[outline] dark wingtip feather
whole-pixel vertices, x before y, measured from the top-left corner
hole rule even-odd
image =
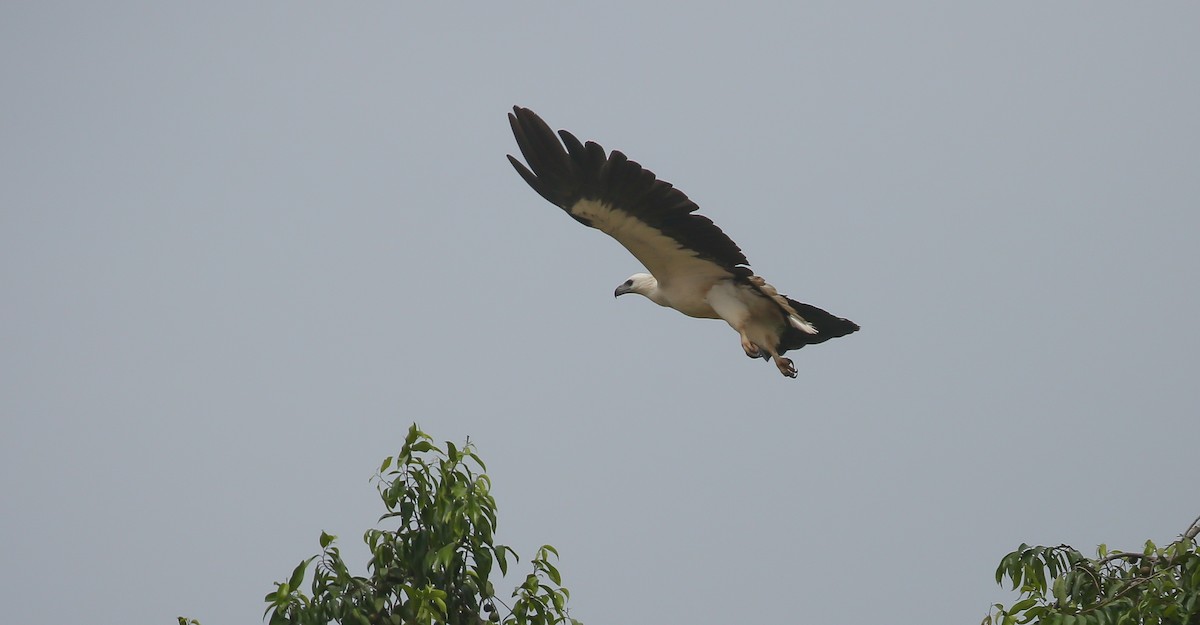
[[[528,184],[544,198],[565,209],[578,200],[580,180],[572,165],[570,157],[551,128],[534,112],[526,108],[514,106],[513,112],[508,114],[510,124],[519,149],[528,166],[521,165],[519,161],[509,154],[510,161]]]

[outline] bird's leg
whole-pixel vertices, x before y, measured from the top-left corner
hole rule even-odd
[[[761,352],[757,346],[749,340],[744,330],[739,330],[741,345],[746,355],[751,358],[757,358],[761,356]]]
[[[797,371],[792,360],[776,354],[772,354],[773,361],[784,376],[791,378],[797,378]]]
[[[768,349],[768,353],[781,373],[785,376],[791,378],[797,378],[797,371],[791,359],[786,358],[777,353],[774,349]]]

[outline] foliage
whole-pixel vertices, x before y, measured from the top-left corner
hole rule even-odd
[[[567,612],[568,590],[562,586],[559,572],[550,560],[558,551],[546,544],[531,561],[532,569],[513,593],[511,606],[496,597],[491,579],[496,568],[502,576],[519,557],[510,547],[494,543],[496,508],[485,466],[468,440],[461,449],[448,441],[443,450],[413,423],[399,453],[384,460],[374,480],[388,512],[378,520],[397,524],[394,530],[369,529],[363,537],[372,555],[366,576],[351,575],[332,536],[322,532],[320,542],[322,553],[299,563],[287,581],[276,582],[276,589],[265,597],[270,625],[343,623],[349,625],[486,625],[490,622],[511,625],[579,625]],[[314,563],[309,596],[302,589],[307,569]]]
[[[1007,578],[1021,598],[1008,608],[995,603],[995,613],[984,618],[983,625],[1007,625],[1033,623],[1051,625],[1184,625],[1200,623],[1200,558],[1196,538],[1200,530],[1199,516],[1179,539],[1162,548],[1147,540],[1141,552],[1109,551],[1106,545],[1099,545],[1096,558],[1087,558],[1070,546],[1034,547],[1024,544],[1003,558],[995,574],[998,584]]]

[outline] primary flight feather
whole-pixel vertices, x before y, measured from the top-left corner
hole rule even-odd
[[[786,352],[858,331],[859,325],[818,308],[788,298],[750,270],[743,251],[709,219],[694,212],[699,208],[682,192],[614,149],[610,154],[593,141],[582,143],[565,129],[556,133],[533,111],[516,106],[508,118],[525,164],[509,154],[509,162],[535,191],[579,222],[611,235],[642,263],[649,273],[636,273],[615,289],[614,297],[633,292],[691,317],[723,319],[739,334],[744,353],[753,358],[771,359],[783,375],[794,378],[797,374],[793,361],[783,356]]]

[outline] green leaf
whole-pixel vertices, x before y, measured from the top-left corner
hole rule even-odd
[[[322,531],[320,538],[320,545],[322,549],[326,548],[335,541],[337,537]]]
[[[510,549],[503,545],[497,545],[492,548],[496,561],[499,565],[502,575],[507,575],[508,564],[506,551],[510,551]]]
[[[432,597],[432,601],[436,606],[438,610],[439,614],[443,616],[447,614],[447,608],[446,604],[444,600],[441,596],[435,595]]]
[[[1028,598],[1015,603],[1008,611],[1009,613],[1022,612],[1035,605],[1038,601],[1034,598]]]
[[[313,558],[308,559],[300,562],[298,566],[293,571],[288,583],[288,586],[293,589],[298,589],[302,584],[306,568]]]
[[[395,457],[389,456],[383,461],[380,467],[378,472],[382,474],[390,467]]]
[[[1038,593],[1044,593],[1047,588],[1047,581],[1044,568],[1042,564],[1039,560],[1035,560],[1033,567],[1033,577],[1036,581]]]
[[[436,553],[435,562],[443,568],[445,568],[449,566],[458,547],[458,543],[451,543],[440,548]]]
[[[543,566],[550,580],[554,582],[557,585],[561,585],[561,577],[558,569],[548,562],[543,562]]]
[[[1000,563],[995,572],[995,580],[997,584],[1001,584],[1004,576],[1007,573],[1016,552],[1010,553],[1003,558]]]
[[[421,437],[425,435],[419,428],[417,423],[411,424],[405,440],[405,446],[410,446],[417,441]]]
[[[493,557],[486,547],[477,547],[473,554],[475,565],[475,570],[481,579],[486,579],[490,576],[493,565]]]
[[[1012,585],[1012,589],[1015,590],[1022,584],[1023,579],[1024,567],[1019,554],[1016,554],[1011,563],[1007,573]]]

